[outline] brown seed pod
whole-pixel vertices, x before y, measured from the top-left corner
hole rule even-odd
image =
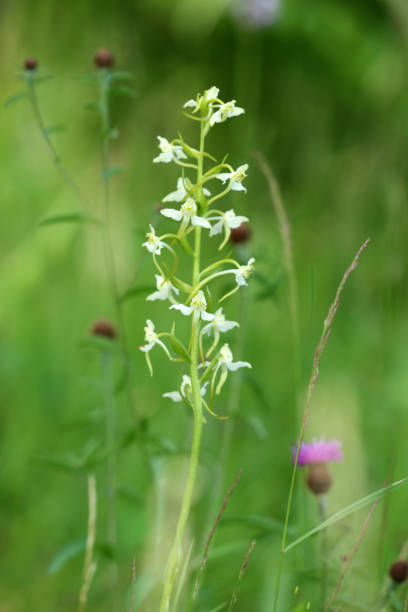
[[[24,68],[27,70],[31,71],[35,70],[38,66],[38,63],[36,59],[34,58],[26,58],[24,62]]]
[[[405,560],[397,560],[390,566],[389,573],[390,578],[396,583],[402,583],[407,579],[408,575],[408,562]]]
[[[114,56],[110,50],[105,48],[101,48],[96,51],[94,55],[94,63],[97,68],[109,68],[113,66],[114,62]]]
[[[333,480],[331,475],[327,468],[326,464],[320,463],[310,464],[309,470],[306,481],[308,487],[310,491],[316,495],[324,494],[328,492],[332,485]]]
[[[247,242],[251,236],[251,232],[248,224],[243,223],[236,228],[231,229],[231,233],[230,238],[231,242],[235,244],[239,244]]]
[[[105,319],[99,319],[92,325],[91,330],[91,334],[95,336],[101,336],[114,340],[117,336],[117,332],[115,328],[109,320]]]

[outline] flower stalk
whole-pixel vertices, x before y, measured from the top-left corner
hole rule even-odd
[[[205,239],[224,233],[219,249],[223,249],[233,227],[247,217],[238,217],[233,210],[222,211],[210,209],[211,204],[233,190],[246,192],[242,182],[246,176],[247,165],[239,166],[235,172],[231,166],[216,161],[214,157],[205,151],[206,137],[213,126],[244,112],[232,102],[224,103],[218,97],[219,89],[212,87],[194,100],[190,100],[184,105],[193,109],[191,118],[199,120],[200,134],[198,149],[186,144],[181,135],[173,141],[158,136],[160,154],[154,158],[153,163],[174,163],[184,169],[177,181],[177,189],[163,198],[163,202],[178,202],[181,208],[163,208],[160,213],[172,223],[179,223],[178,230],[158,236],[152,226],[143,245],[152,255],[153,263],[159,273],[156,277],[157,291],[147,297],[149,301],[167,299],[170,303],[169,308],[191,318],[189,339],[184,343],[175,336],[174,324],[171,332],[156,332],[154,323],[148,318],[145,329],[145,344],[139,348],[144,352],[151,375],[153,370],[149,353],[157,344],[171,361],[184,362],[180,390],[164,393],[163,396],[175,402],[183,402],[191,408],[193,419],[192,443],[187,476],[174,538],[165,573],[160,612],[168,612],[175,601],[174,593],[179,591],[181,577],[189,560],[183,552],[184,537],[191,509],[199,462],[205,410],[214,418],[226,419],[214,411],[213,402],[221,390],[229,374],[242,367],[252,367],[247,362],[235,361],[227,343],[220,346],[221,334],[239,325],[227,320],[221,308],[214,308],[215,294],[209,292],[209,286],[225,275],[231,276],[237,286],[222,299],[245,285],[253,269],[253,258],[243,267],[238,262],[221,256],[219,260],[201,269],[201,254]],[[179,259],[174,248],[181,246],[191,259],[191,280],[185,281],[176,276]],[[219,181],[226,185],[213,194],[208,187]],[[216,164],[205,172],[203,163],[210,160]],[[195,170],[194,180],[184,174],[191,169]],[[161,260],[171,257],[171,269]],[[205,397],[208,386],[210,390],[209,401]],[[184,293],[184,302],[179,298]],[[228,173],[220,171],[228,168]]]

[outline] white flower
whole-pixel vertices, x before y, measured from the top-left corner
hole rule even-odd
[[[193,314],[193,317],[197,320],[201,319],[205,321],[213,321],[215,317],[214,314],[207,313],[206,310],[207,304],[204,293],[200,289],[191,301],[191,307],[187,306],[183,304],[176,304],[171,306],[170,309],[180,310],[182,314],[187,316]]]
[[[202,332],[204,334],[209,334],[213,330],[215,335],[220,333],[218,332],[226,332],[230,330],[235,327],[239,326],[239,323],[232,321],[227,321],[221,307],[214,313],[214,319],[209,323],[203,327]]]
[[[202,96],[197,95],[197,100],[191,99],[186,102],[183,107],[185,108],[190,107],[188,108],[193,108],[193,112],[199,110],[203,103],[206,104],[216,101],[218,99],[219,89],[214,86],[204,92],[204,95]]]
[[[176,391],[164,393],[163,396],[170,399],[175,402],[180,402],[186,399],[191,402],[192,400],[192,389],[191,378],[187,375],[182,375],[182,382],[180,388],[180,392]],[[201,396],[203,397],[207,391],[208,381],[200,388]]]
[[[219,369],[221,370],[221,374],[219,382],[216,389],[216,393],[219,394],[224,383],[228,375],[228,371],[235,371],[243,367],[252,368],[251,364],[247,362],[241,361],[233,362],[233,355],[227,343],[222,346],[219,352],[219,360],[217,364],[216,369],[214,373],[214,379]]]
[[[230,229],[234,229],[238,227],[243,223],[248,222],[248,218],[244,216],[237,216],[232,208],[221,215],[213,217],[209,217],[209,221],[217,221],[216,225],[213,225],[210,231],[210,236],[212,236],[221,233],[224,228],[225,234],[225,239],[222,245],[227,241],[231,233]]]
[[[241,190],[246,191],[246,188],[242,184],[242,180],[247,176],[246,172],[248,168],[248,164],[244,164],[236,169],[238,170],[227,173],[219,173],[214,176],[219,179],[224,183],[228,180],[230,181],[230,186],[231,190]]]
[[[160,275],[156,274],[156,283],[157,291],[151,294],[145,298],[149,301],[160,300],[166,300],[175,301],[172,293],[179,294],[179,290],[172,284],[170,280],[166,280]]]
[[[185,159],[187,157],[184,152],[182,147],[179,145],[173,145],[166,139],[158,135],[159,142],[159,146],[161,153],[156,157],[153,160],[154,163],[159,163],[161,162],[168,163],[174,160]]]
[[[162,247],[170,248],[165,242],[161,241],[157,235],[155,234],[155,230],[151,224],[150,226],[150,231],[146,235],[147,241],[142,244],[144,245],[149,252],[153,254],[160,255]]]
[[[219,123],[223,122],[229,118],[240,115],[246,111],[242,108],[235,106],[236,102],[237,101],[233,100],[226,103],[215,105],[212,107],[218,109],[213,113],[210,119],[210,124],[212,127],[215,123]]]
[[[248,277],[250,276],[254,269],[255,258],[251,257],[247,264],[239,266],[236,270],[231,270],[235,275],[237,284],[241,286],[246,286]]]
[[[165,208],[160,211],[162,215],[173,219],[177,221],[183,221],[185,227],[189,222],[191,220],[192,225],[201,226],[205,228],[210,229],[211,227],[210,223],[205,219],[196,215],[197,209],[197,205],[193,198],[189,197],[179,210],[175,209]]]
[[[192,187],[191,182],[186,178],[180,177],[177,182],[177,190],[169,194],[163,198],[162,202],[180,202],[184,200],[187,196]],[[203,191],[204,195],[207,197],[211,195],[210,191],[204,188]]]
[[[155,327],[153,323],[150,319],[146,319],[146,325],[144,329],[145,335],[145,340],[146,344],[138,348],[146,353],[150,351],[156,344],[160,345],[169,357],[170,357],[169,351],[165,345],[160,339],[155,331]]]

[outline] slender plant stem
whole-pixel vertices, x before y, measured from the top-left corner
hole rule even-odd
[[[88,593],[93,576],[96,570],[96,563],[93,559],[94,548],[96,535],[97,505],[96,479],[94,474],[88,474],[88,526],[86,548],[81,588],[79,593],[78,612],[84,612],[86,606]]]
[[[201,390],[198,370],[199,360],[199,320],[193,315],[190,345],[190,371],[193,406],[193,438],[187,478],[177,525],[175,538],[169,558],[165,578],[162,598],[159,612],[169,612],[173,588],[182,564],[183,554],[183,539],[186,526],[189,517],[199,461],[203,419]],[[193,264],[192,287],[195,288],[199,283],[200,273],[201,229],[198,225],[195,229],[195,240]],[[201,182],[203,170],[203,156],[200,156],[197,165],[197,183]],[[204,153],[204,142],[205,138],[204,123],[200,123],[200,153]]]
[[[278,607],[279,593],[289,522],[294,493],[294,487],[295,483],[300,451],[308,421],[313,393],[319,374],[320,359],[329,338],[333,321],[339,306],[342,293],[348,278],[358,265],[360,255],[368,245],[370,239],[368,238],[361,246],[357,252],[351,264],[346,270],[338,287],[334,300],[329,308],[327,316],[324,321],[321,335],[314,354],[311,374],[308,386],[304,412],[302,421],[290,483],[288,497],[281,543],[281,548],[278,562],[274,600],[273,607],[273,612],[277,611]]]
[[[88,210],[88,203],[80,188],[65,167],[60,158],[51,140],[43,119],[40,108],[37,95],[34,78],[30,76],[27,80],[29,92],[29,96],[35,118],[39,127],[40,131],[51,158],[61,176],[73,191],[85,210]]]
[[[327,589],[328,575],[328,552],[327,529],[323,529],[320,534],[320,557],[321,568],[320,591],[320,610],[323,611],[325,607]],[[320,522],[326,521],[327,517],[326,507],[327,503],[327,495],[320,495],[318,498],[318,509]]]
[[[113,557],[111,572],[112,604],[112,610],[115,612],[118,608],[118,570],[116,558],[117,536],[116,503],[117,492],[116,475],[116,454],[115,450],[116,442],[116,411],[112,365],[112,356],[110,352],[104,351],[102,355],[105,390],[104,394],[105,404],[105,427],[106,449],[106,532],[107,542],[111,549]]]

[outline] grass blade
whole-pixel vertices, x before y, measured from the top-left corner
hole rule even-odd
[[[334,524],[360,509],[374,502],[382,497],[387,493],[397,489],[407,484],[408,484],[408,477],[406,477],[374,492],[360,499],[348,506],[337,512],[295,540],[284,548],[283,552],[286,553],[310,537],[318,533],[322,530]]]

